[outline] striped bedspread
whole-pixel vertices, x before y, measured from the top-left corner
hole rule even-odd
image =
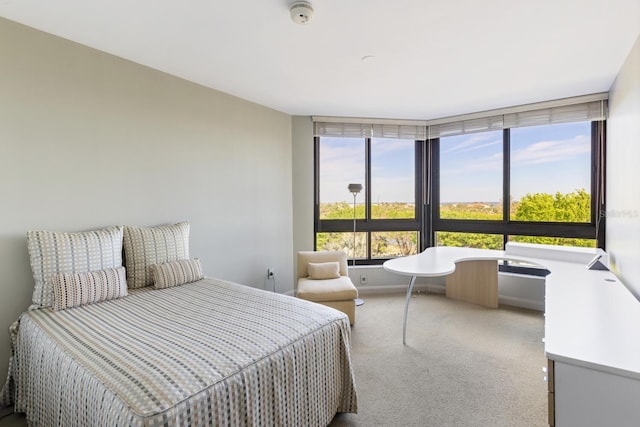
[[[95,426],[171,426],[175,425],[266,426],[319,426],[328,424],[336,412],[356,412],[357,405],[353,371],[350,358],[350,331],[347,316],[316,304],[223,281],[208,278],[197,282],[168,289],[136,291],[124,298],[56,312],[48,309],[29,311],[21,315],[13,365],[16,410],[27,414],[28,421],[34,425]]]

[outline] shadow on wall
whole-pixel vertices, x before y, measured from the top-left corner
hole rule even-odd
[[[4,313],[6,310],[15,308],[16,310],[20,307],[15,307],[19,303],[14,298],[24,295],[27,306],[23,307],[25,310],[30,303],[34,284],[32,271],[30,266],[27,245],[26,230],[24,236],[0,236],[0,270],[2,273],[2,278],[0,281],[0,289],[5,297],[9,294],[12,298],[4,298],[0,299],[0,313]]]
[[[0,319],[0,384],[4,384],[8,367],[8,362],[10,354],[9,326],[18,319],[19,315],[27,309],[31,303],[34,282],[28,255],[26,235],[26,230],[24,235],[0,235],[0,271],[2,275],[0,282]]]

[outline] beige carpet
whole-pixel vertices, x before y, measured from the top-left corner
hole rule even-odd
[[[402,343],[402,322],[404,306],[404,294],[364,296],[365,304],[356,309],[356,324],[352,330],[352,357],[355,369],[359,406],[358,414],[338,414],[330,426],[433,426],[444,427],[483,426],[534,427],[547,425],[547,391],[542,371],[546,361],[542,342],[544,322],[542,313],[502,306],[494,310],[452,300],[436,294],[417,294],[412,298],[409,309],[406,347]]]
[[[546,388],[541,370],[546,361],[543,352],[543,313],[504,307],[494,310],[452,300],[436,294],[417,294],[410,302],[406,346],[402,346],[402,318],[404,306],[404,294],[364,296],[365,304],[356,310],[356,324],[352,330],[352,355],[355,371],[359,405],[359,414],[339,414],[330,425],[334,427],[351,426],[366,427],[370,426],[505,427],[529,427],[546,426]],[[26,426],[23,415],[14,414],[0,420],[0,427]]]

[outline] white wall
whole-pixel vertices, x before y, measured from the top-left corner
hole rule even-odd
[[[34,30],[0,18],[0,201],[1,205],[0,260],[0,382],[4,381],[9,353],[8,327],[30,303],[33,284],[26,246],[26,232],[30,229],[77,231],[118,224],[148,226],[187,220],[191,223],[191,255],[201,259],[206,274],[262,288],[268,266],[276,271],[278,290],[284,293],[292,288],[293,269],[291,116],[275,111]]]
[[[607,124],[607,205],[606,228],[606,248],[614,271],[621,281],[640,299],[640,193],[638,187],[640,183],[640,168],[637,164],[640,160],[640,36],[633,47],[609,92],[609,118]]]

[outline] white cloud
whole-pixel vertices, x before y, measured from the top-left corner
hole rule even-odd
[[[512,151],[511,159],[512,165],[516,167],[526,165],[561,162],[574,159],[578,155],[591,153],[591,143],[589,137],[584,135],[579,135],[571,139],[561,140],[540,141],[527,146],[522,149]]]
[[[502,144],[502,140],[501,135],[497,136],[494,132],[488,133],[481,133],[468,135],[460,142],[447,145],[446,138],[441,139],[441,149],[444,154],[449,153],[458,153],[472,151],[480,149],[489,146]]]
[[[340,201],[353,202],[353,196],[348,192],[347,187],[349,183],[360,183],[364,186],[364,175],[365,171],[364,156],[364,140],[360,143],[326,144],[321,145],[321,184],[320,192],[321,202],[335,202]],[[392,168],[383,169],[379,166],[375,166],[372,171],[374,189],[373,200],[392,201],[413,201],[413,181],[405,176],[397,176]],[[406,141],[406,143],[394,144],[392,140],[373,140],[374,155],[378,158],[388,156],[395,151],[407,151],[407,144],[413,145],[413,141]],[[364,200],[364,191],[358,197],[358,203]]]

